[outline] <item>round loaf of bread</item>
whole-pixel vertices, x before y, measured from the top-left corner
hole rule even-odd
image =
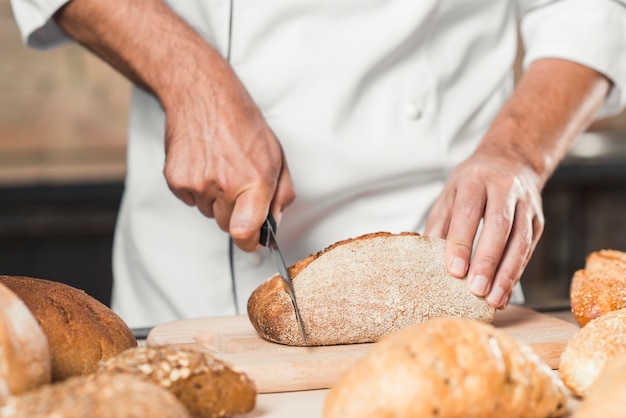
[[[358,360],[336,382],[328,393],[324,407],[324,418],[427,417],[432,418],[542,418],[563,416],[567,408],[567,399],[565,387],[547,365],[526,345],[489,324],[460,318],[436,318],[425,323],[390,334],[376,343],[366,356]]]
[[[16,395],[35,388],[51,381],[51,362],[50,353],[46,336],[31,313],[19,297],[4,285],[0,284],[0,405],[4,403],[9,396]]]
[[[192,418],[184,406],[167,390],[145,380],[131,375],[91,375],[74,376],[58,383],[43,386],[35,390],[10,399],[8,403],[0,408],[0,418],[31,418],[35,417],[68,418],[106,417],[111,418],[143,418],[148,417],[171,418]]]
[[[0,281],[20,297],[38,322],[47,337],[52,358],[52,381],[59,381],[71,376],[92,372],[100,360],[108,358],[129,348],[137,346],[137,341],[129,328],[122,319],[109,308],[83,291],[62,283],[34,278],[18,276],[0,276]]]
[[[214,418],[239,415],[250,411],[255,408],[257,392],[254,383],[243,373],[235,370],[227,364],[204,351],[183,346],[170,345],[166,346],[139,347],[127,350],[100,363],[95,373],[131,374],[148,380],[168,390],[180,400],[194,418]]]
[[[582,402],[572,418],[620,418],[624,416],[624,399],[626,395],[626,352],[619,354],[608,360],[605,366],[598,376],[594,384],[590,387],[588,395]]]
[[[472,294],[465,280],[455,278],[447,272],[444,262],[445,240],[412,233],[394,234],[379,232],[339,242],[318,253],[300,261],[289,268],[307,339],[306,345],[330,345],[373,342],[394,331],[437,317],[459,317],[491,322],[496,311],[485,300]],[[264,282],[252,293],[248,301],[248,317],[259,335],[267,340],[288,345],[305,345],[296,320],[294,307],[279,275],[275,275]]]
[[[589,254],[586,259],[585,268],[574,272],[570,289],[571,310],[575,319],[581,326],[585,326],[589,321],[612,311],[626,308],[626,253],[615,250],[600,250]]]
[[[626,308],[606,313],[600,317],[591,321],[573,336],[567,344],[561,356],[559,368],[559,373],[566,386],[575,394],[582,397],[586,396],[600,373],[610,359],[621,353],[626,352]]]

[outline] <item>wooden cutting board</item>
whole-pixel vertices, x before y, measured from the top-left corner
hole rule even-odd
[[[283,392],[330,388],[339,376],[358,359],[364,356],[373,344],[360,344],[314,347],[290,347],[266,341],[259,337],[246,316],[230,316],[228,317],[202,318],[176,321],[157,326],[150,331],[146,342],[148,346],[158,345],[179,344],[189,345],[202,348],[244,372],[255,381],[259,393]],[[505,310],[497,312],[493,325],[530,345],[537,354],[553,369],[557,369],[561,353],[567,342],[580,328],[575,324],[522,307],[511,306]]]

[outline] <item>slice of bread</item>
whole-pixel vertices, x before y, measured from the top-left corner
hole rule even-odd
[[[438,317],[459,317],[491,322],[496,310],[489,306],[484,299],[474,296],[470,291],[466,281],[452,276],[447,272],[444,262],[445,240],[413,233],[393,234],[378,232],[339,242],[298,262],[289,269],[304,325],[308,345],[331,345],[373,342],[394,331]],[[294,308],[279,276],[274,275],[259,286],[251,295],[248,302],[248,317],[259,335],[270,341],[295,346],[304,345],[295,316]]]

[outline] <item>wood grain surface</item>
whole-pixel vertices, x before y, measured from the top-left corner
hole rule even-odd
[[[147,337],[147,345],[180,344],[197,346],[210,352],[217,357],[245,372],[254,380],[260,393],[287,392],[329,388],[343,372],[357,360],[366,354],[373,344],[359,344],[316,347],[291,347],[270,342],[260,338],[245,315],[225,317],[203,318],[176,321],[156,326]],[[512,306],[503,311],[498,311],[494,320],[493,325],[530,345],[537,354],[553,369],[557,369],[561,353],[569,339],[579,330],[578,326],[566,321],[522,307]]]

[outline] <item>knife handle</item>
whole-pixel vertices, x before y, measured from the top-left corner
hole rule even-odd
[[[262,226],[260,232],[260,239],[259,241],[262,246],[267,246],[269,242],[270,238],[270,234],[271,232],[275,234],[276,230],[276,224],[275,220],[270,212],[267,217]]]

